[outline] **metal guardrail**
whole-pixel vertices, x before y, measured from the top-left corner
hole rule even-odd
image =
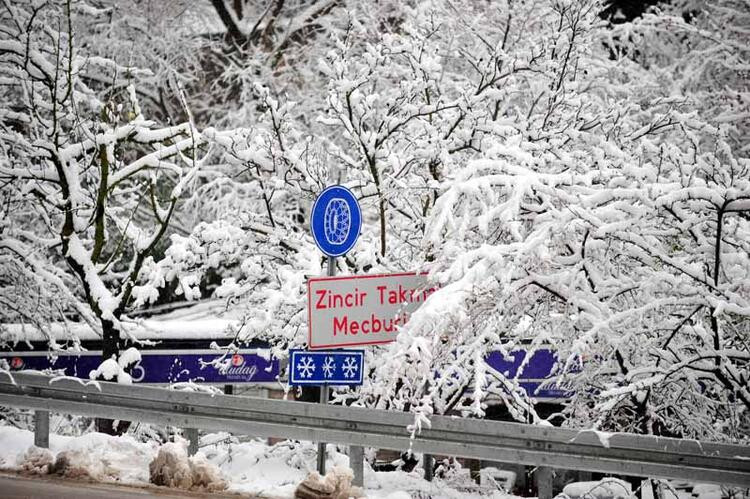
[[[413,422],[413,416],[407,413],[255,398],[177,391],[161,388],[101,382],[95,384],[70,378],[58,379],[32,373],[0,373],[0,405],[107,418],[269,437],[281,437],[318,442],[322,441],[349,445],[421,452],[538,466],[658,478],[667,478],[750,487],[750,446],[720,444],[690,440],[619,433],[608,434],[551,427],[441,416],[431,417],[431,428],[425,428],[412,440],[406,428]]]

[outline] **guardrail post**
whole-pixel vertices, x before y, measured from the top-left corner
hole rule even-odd
[[[49,448],[49,411],[37,410],[34,413],[34,445],[38,447]]]
[[[541,466],[536,468],[534,475],[537,491],[537,495],[538,499],[553,499],[553,474],[551,468]]]
[[[423,456],[424,480],[428,481],[432,481],[434,474],[434,456],[430,454],[425,453]]]
[[[317,459],[317,468],[318,472],[321,476],[325,476],[326,470],[325,462],[326,456],[326,442],[318,442]],[[329,389],[328,385],[322,385],[320,388],[320,404],[327,404],[329,396]]]
[[[195,455],[198,451],[199,445],[199,436],[198,429],[194,428],[189,428],[185,430],[185,433],[189,443],[188,446],[188,455],[191,456]]]
[[[353,485],[363,488],[364,480],[363,472],[364,474],[364,448],[361,446],[350,446],[349,451],[350,465],[353,471],[354,476],[353,481]]]

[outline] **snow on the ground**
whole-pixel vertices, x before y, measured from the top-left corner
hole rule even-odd
[[[629,483],[613,478],[600,481],[591,481],[577,482],[566,485],[563,490],[563,494],[573,498],[605,499],[606,498],[629,497],[632,493],[632,489]]]
[[[313,443],[284,441],[271,445],[260,439],[241,441],[227,433],[213,433],[202,436],[200,443],[200,452],[187,463],[185,451],[188,442],[178,437],[178,442],[160,445],[154,442],[143,443],[128,435],[116,437],[94,432],[76,437],[50,434],[50,451],[33,447],[33,432],[9,426],[0,426],[0,470],[11,470],[31,474],[44,474],[53,471],[63,471],[64,476],[103,482],[117,482],[134,485],[147,485],[149,481],[149,466],[160,453],[175,456],[186,462],[183,468],[197,469],[190,481],[210,490],[210,484],[226,482],[228,491],[265,497],[293,497],[295,489],[315,468],[317,446]],[[412,497],[424,497],[458,499],[515,499],[515,496],[479,487],[463,473],[429,482],[422,478],[420,468],[412,472],[375,472],[365,463],[365,496],[374,499],[408,499]],[[630,485],[620,480],[609,478],[596,482],[579,482],[566,486],[561,498],[599,499],[629,496]],[[694,485],[691,495],[671,487],[662,491],[666,497],[677,499],[721,499],[721,487],[714,485]],[[349,458],[334,445],[329,444],[326,469],[337,467],[349,468]],[[61,456],[65,457],[64,470],[53,469],[60,466]],[[644,490],[644,497],[655,497],[650,491]],[[213,476],[217,467],[222,477]]]
[[[50,454],[33,447],[33,432],[9,426],[0,426],[0,469],[43,474],[52,461],[64,452],[69,462],[67,476],[105,482],[118,482],[136,485],[149,484],[149,466],[161,449],[175,444],[142,443],[127,435],[118,437],[95,433],[75,437],[50,434]],[[273,497],[293,497],[295,488],[315,469],[316,444],[285,441],[271,445],[260,439],[242,442],[228,434],[214,433],[201,437],[201,450],[197,456],[198,462],[205,461],[218,467],[227,483],[228,491]],[[420,472],[375,472],[365,464],[365,494],[370,499],[405,499],[416,496],[464,499],[479,498],[506,499],[514,497],[497,491],[481,493],[476,485],[469,481],[464,482],[436,479],[431,483],[423,479]],[[336,466],[349,467],[349,458],[333,445],[328,445],[327,470]],[[178,445],[186,446],[186,441],[180,439]]]
[[[62,452],[68,452],[72,464],[71,469],[77,469],[80,477],[86,471],[91,479],[97,481],[116,481],[128,484],[143,484],[149,481],[148,465],[157,453],[158,445],[154,443],[142,443],[129,436],[114,437],[98,433],[91,433],[81,436],[75,437],[50,434],[50,451],[56,456]],[[13,470],[22,470],[26,453],[33,445],[33,432],[8,426],[0,426],[0,469]]]
[[[225,442],[230,439],[229,435],[213,434],[202,438],[202,449],[210,461],[218,465],[231,482],[229,490],[260,495],[292,497],[295,489],[315,466],[317,446],[311,443],[292,443],[287,441],[271,446],[257,440],[230,444],[222,443],[206,445],[221,439]],[[381,499],[396,499],[423,496],[466,499],[478,497],[489,498],[503,498],[514,497],[499,492],[481,494],[454,489],[451,484],[437,478],[431,483],[423,479],[420,472],[406,473],[401,471],[387,472],[375,472],[365,464],[365,493],[368,498]],[[337,466],[349,468],[349,457],[336,450],[336,446],[328,444],[327,470]]]
[[[166,443],[161,446],[155,459],[149,464],[150,482],[154,484],[185,489],[191,489],[195,488],[212,491],[222,491],[226,489],[227,485],[220,470],[214,464],[209,462],[202,453],[189,457],[185,447],[179,443]]]

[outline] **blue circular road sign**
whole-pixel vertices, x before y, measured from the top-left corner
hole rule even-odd
[[[318,196],[312,208],[311,223],[311,230],[316,243],[322,252],[327,256],[334,257],[340,256],[348,252],[355,244],[361,230],[361,211],[356,198],[351,191],[344,187],[337,185],[326,187]]]

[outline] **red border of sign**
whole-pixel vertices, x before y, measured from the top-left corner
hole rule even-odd
[[[312,309],[310,300],[311,290],[310,286],[313,282],[322,281],[349,280],[356,280],[376,278],[427,275],[429,272],[403,272],[405,273],[385,274],[375,274],[347,276],[333,276],[329,277],[325,276],[309,278],[307,283],[308,301],[308,349],[313,350],[329,348],[330,349],[342,348],[352,346],[364,346],[390,343],[396,340],[395,338],[387,340],[374,341],[362,343],[362,342],[340,344],[312,345],[311,314]]]

